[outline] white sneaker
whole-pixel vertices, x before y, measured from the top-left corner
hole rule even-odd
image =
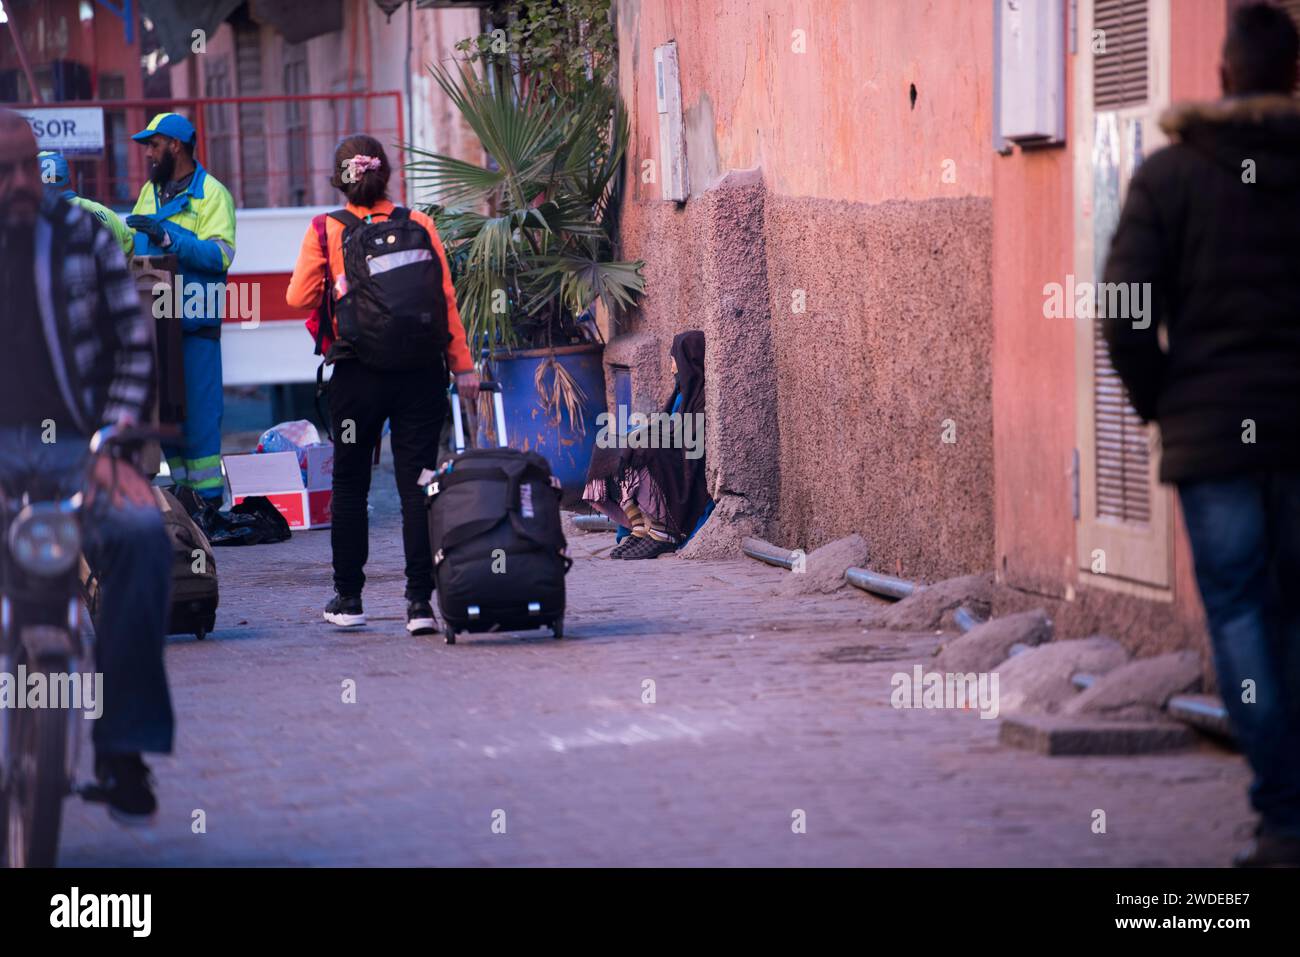
[[[432,634],[437,631],[437,625],[430,602],[424,601],[410,601],[408,605],[406,627],[409,634],[416,635]]]
[[[360,597],[345,598],[336,593],[327,605],[323,615],[325,620],[339,627],[355,627],[365,625],[366,619]]]

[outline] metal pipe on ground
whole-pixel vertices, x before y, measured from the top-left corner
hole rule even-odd
[[[605,515],[595,514],[597,515],[576,515],[573,520],[576,527],[585,532],[612,532],[617,530],[617,526]]]
[[[918,591],[923,587],[913,582],[873,572],[863,568],[851,567],[845,571],[845,577],[848,582],[858,588],[881,596],[899,599],[906,598]]]
[[[1166,709],[1170,716],[1198,729],[1230,741],[1236,741],[1225,707],[1220,699],[1213,695],[1191,694],[1173,696],[1167,703]]]
[[[922,587],[913,582],[872,572],[866,569],[851,567],[845,571],[845,579],[858,588],[879,595],[899,599],[908,597]],[[771,565],[789,570],[793,569],[796,553],[760,539],[747,537],[742,540],[742,550],[747,556]]]
[[[793,570],[794,562],[794,554],[791,550],[785,549],[760,539],[747,537],[742,540],[741,546],[744,554],[759,561],[789,570]]]

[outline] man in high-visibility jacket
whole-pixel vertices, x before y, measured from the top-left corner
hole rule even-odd
[[[235,211],[231,193],[194,158],[196,131],[188,120],[174,112],[156,115],[146,129],[132,136],[144,145],[150,165],[150,181],[144,185],[127,224],[135,231],[135,255],[176,255],[180,272],[181,303],[171,300],[171,316],[182,323],[186,410],[182,447],[164,447],[169,470],[176,485],[189,488],[206,500],[218,505],[223,491],[220,454],[223,407],[220,335],[225,302],[226,275],[235,252]]]
[[[134,234],[117,215],[108,207],[79,195],[71,188],[69,164],[61,152],[45,151],[38,154],[42,181],[46,193],[53,193],[89,211],[108,228],[129,260],[134,246]]]

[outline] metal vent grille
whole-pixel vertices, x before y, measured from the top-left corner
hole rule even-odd
[[[1106,110],[1143,104],[1148,98],[1148,0],[1095,0],[1093,31],[1101,30],[1105,52],[1094,54],[1094,110]]]

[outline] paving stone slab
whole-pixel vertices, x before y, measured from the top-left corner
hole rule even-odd
[[[999,740],[1002,744],[1051,756],[1112,755],[1136,755],[1170,751],[1188,747],[1197,741],[1194,732],[1184,725],[1164,722],[1114,722],[1099,720],[1068,719],[1041,715],[1018,715],[1003,719],[999,732]]]

